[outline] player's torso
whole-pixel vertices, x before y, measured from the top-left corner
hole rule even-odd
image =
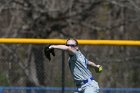
[[[74,78],[74,80],[84,80],[90,77],[92,77],[91,72],[88,70],[87,65],[87,61],[88,61],[85,57],[80,51],[76,51],[74,55],[70,56],[69,62],[69,66],[72,74]]]

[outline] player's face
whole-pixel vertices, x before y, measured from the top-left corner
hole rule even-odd
[[[68,40],[66,46],[72,47],[76,47],[77,46],[75,40]]]

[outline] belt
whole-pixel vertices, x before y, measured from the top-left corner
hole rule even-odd
[[[78,87],[79,87],[89,82],[90,81],[94,80],[94,78],[92,76],[91,78],[84,80],[83,80],[79,83],[75,85]]]
[[[89,80],[87,79],[88,80],[83,80],[84,85],[85,84],[88,83]],[[93,76],[92,78],[91,76],[90,80],[94,80]]]

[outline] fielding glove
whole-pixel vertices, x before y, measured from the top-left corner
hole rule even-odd
[[[51,53],[54,57],[55,55],[54,48],[50,48],[49,49],[50,45],[46,47],[45,46],[44,51],[45,56],[50,62],[51,58]]]

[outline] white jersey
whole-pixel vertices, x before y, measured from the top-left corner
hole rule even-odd
[[[92,75],[90,71],[89,71],[87,67],[87,63],[88,61],[82,53],[78,50],[76,51],[75,52],[73,55],[70,55],[69,62],[69,66],[74,79],[75,81],[79,80],[77,81],[81,80],[85,80],[91,77],[92,77]]]

